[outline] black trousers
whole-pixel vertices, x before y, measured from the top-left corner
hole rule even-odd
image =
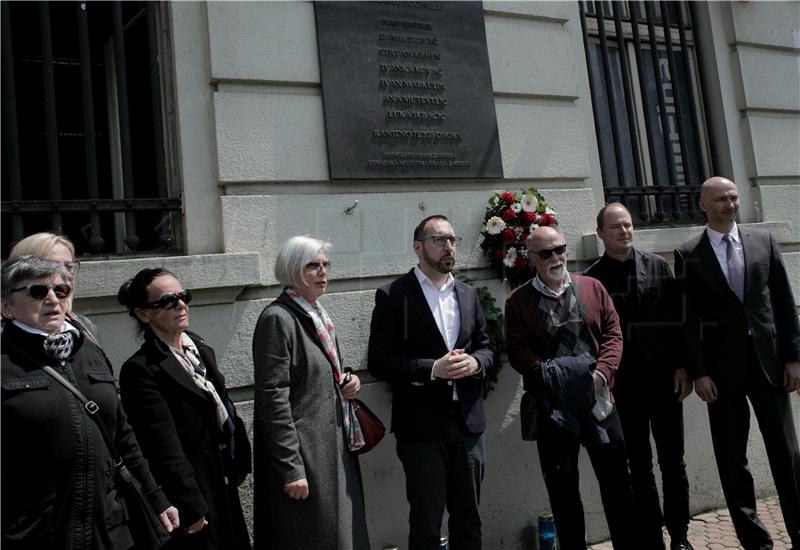
[[[553,428],[537,441],[541,466],[555,522],[560,550],[586,550],[584,512],[579,487],[578,456],[581,444],[577,438],[566,432]],[[626,460],[624,442],[617,441],[609,443],[585,445],[600,487],[601,498],[613,545],[615,550],[642,550],[638,526],[631,520],[634,506]]]
[[[460,408],[454,405],[450,418],[450,426],[445,437],[438,441],[410,441],[398,437],[397,452],[405,470],[407,499],[410,505],[409,524],[409,550],[438,550],[440,541],[442,521],[445,507],[449,515],[448,526],[449,550],[481,550],[481,522],[479,514],[480,490],[485,468],[485,448],[483,434],[471,434],[466,428]]]
[[[636,521],[641,528],[646,548],[656,550],[664,548],[662,527],[665,523],[672,540],[682,540],[686,538],[690,520],[689,499],[689,486],[684,459],[684,431],[682,403],[672,391],[672,385],[666,381],[661,381],[667,386],[654,388],[643,384],[636,393],[627,393],[623,396],[617,396],[616,404],[622,425],[634,499]],[[650,439],[651,429],[662,477],[663,515],[653,469],[653,459]]]
[[[800,549],[800,454],[789,394],[781,388],[773,387],[752,357],[742,383],[723,385],[718,383],[718,400],[708,405],[709,420],[716,461],[725,498],[739,540],[745,550],[767,550],[773,547],[771,536],[756,514],[756,499],[753,478],[749,468],[746,453],[750,424],[750,411],[747,400],[751,403],[762,435],[785,524],[793,546]]]

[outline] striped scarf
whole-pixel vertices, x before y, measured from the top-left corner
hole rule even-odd
[[[344,430],[349,450],[354,452],[365,445],[361,427],[356,417],[353,401],[342,398],[338,383],[342,376],[341,364],[336,346],[335,331],[334,326],[325,309],[319,304],[313,305],[309,302],[298,292],[292,288],[286,288],[286,294],[310,316],[314,324],[318,339],[322,346],[325,353],[332,365],[334,373],[334,384],[342,409]]]

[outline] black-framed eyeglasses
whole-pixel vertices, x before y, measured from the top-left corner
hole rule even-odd
[[[72,288],[67,284],[48,285],[42,284],[32,284],[12,289],[9,294],[27,290],[28,294],[34,299],[38,300],[42,300],[46,298],[51,288],[58,299],[65,299],[71,294]]]
[[[456,247],[462,242],[463,238],[462,237],[439,235],[423,237],[420,241],[430,240],[436,245],[441,247],[445,245],[448,241],[452,246]]]
[[[63,263],[64,267],[68,270],[69,273],[74,274],[79,272],[81,264],[80,261],[66,261],[64,262]]]
[[[332,265],[330,261],[321,262],[317,261],[314,261],[309,263],[304,266],[305,270],[312,271],[319,273],[323,268],[329,272]]]
[[[187,305],[192,301],[192,293],[190,289],[185,289],[177,293],[168,294],[163,296],[158,300],[146,304],[141,308],[152,309],[173,309],[177,307],[180,300]]]
[[[551,249],[546,249],[539,251],[531,251],[531,253],[537,254],[541,259],[546,260],[550,258],[553,254],[560,255],[566,251],[567,245],[563,244],[555,247]]]

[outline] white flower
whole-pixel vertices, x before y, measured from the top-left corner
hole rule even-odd
[[[554,216],[556,215],[556,213],[553,209],[548,206],[545,210],[545,213],[550,214]]]
[[[521,207],[524,211],[529,212],[536,212],[538,208],[538,199],[533,195],[523,195],[521,202]]]
[[[493,216],[486,222],[485,230],[488,234],[492,235],[496,235],[506,228],[506,224],[504,220],[497,216]]]
[[[515,213],[519,213],[522,209],[522,205],[518,202],[516,202],[512,204],[511,203],[510,207]]]
[[[510,268],[514,266],[517,256],[517,252],[516,248],[509,248],[503,262],[505,266]]]
[[[539,224],[535,223],[530,225],[530,230],[532,233],[534,230],[539,228]]]

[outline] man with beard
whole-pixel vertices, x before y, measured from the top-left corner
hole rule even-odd
[[[446,507],[449,515],[449,546],[452,550],[481,549],[480,489],[485,467],[484,431],[486,422],[481,397],[484,376],[493,360],[485,319],[474,288],[453,278],[456,249],[460,242],[446,216],[436,215],[423,219],[414,231],[413,248],[420,262],[411,271],[376,292],[368,350],[368,370],[374,377],[390,382],[393,394],[391,429],[397,440],[397,453],[405,471],[407,498],[410,506],[409,525],[409,550],[434,550],[439,548],[443,514]]]
[[[686,333],[688,352],[685,360],[697,394],[707,405],[712,442],[723,491],[739,541],[746,550],[773,548],[773,540],[757,515],[754,483],[746,456],[750,424],[750,402],[760,428],[787,530],[794,548],[800,548],[800,454],[789,394],[800,387],[800,330],[795,301],[778,244],[768,231],[739,227],[736,222],[739,205],[738,189],[734,181],[721,177],[712,177],[702,184],[699,205],[706,214],[708,225],[702,234],[686,242],[675,251],[675,274],[682,283],[687,308]]]
[[[553,227],[541,227],[532,232],[527,242],[529,262],[537,274],[532,280],[516,289],[508,298],[506,304],[506,342],[510,365],[522,375],[525,390],[533,394],[539,408],[541,424],[537,442],[540,462],[554,517],[560,547],[564,550],[586,550],[584,513],[579,490],[578,456],[581,444],[586,447],[597,479],[613,545],[616,550],[641,549],[637,524],[631,523],[633,504],[619,415],[611,407],[608,389],[612,386],[622,353],[622,337],[618,318],[610,297],[600,282],[593,278],[568,274],[565,238]]]
[[[604,255],[585,271],[585,275],[598,279],[610,294],[620,321],[624,344],[622,360],[615,377],[614,394],[623,429],[636,507],[636,520],[643,529],[647,550],[665,550],[662,527],[665,523],[671,539],[670,550],[693,550],[686,537],[690,518],[688,481],[684,459],[684,433],[682,400],[691,393],[692,386],[685,365],[678,361],[680,336],[672,309],[675,304],[674,279],[667,263],[662,257],[634,248],[634,229],[630,213],[622,203],[612,203],[603,207],[597,215],[597,234],[606,246]],[[653,470],[651,431],[656,446],[661,473],[664,504],[663,515]]]

